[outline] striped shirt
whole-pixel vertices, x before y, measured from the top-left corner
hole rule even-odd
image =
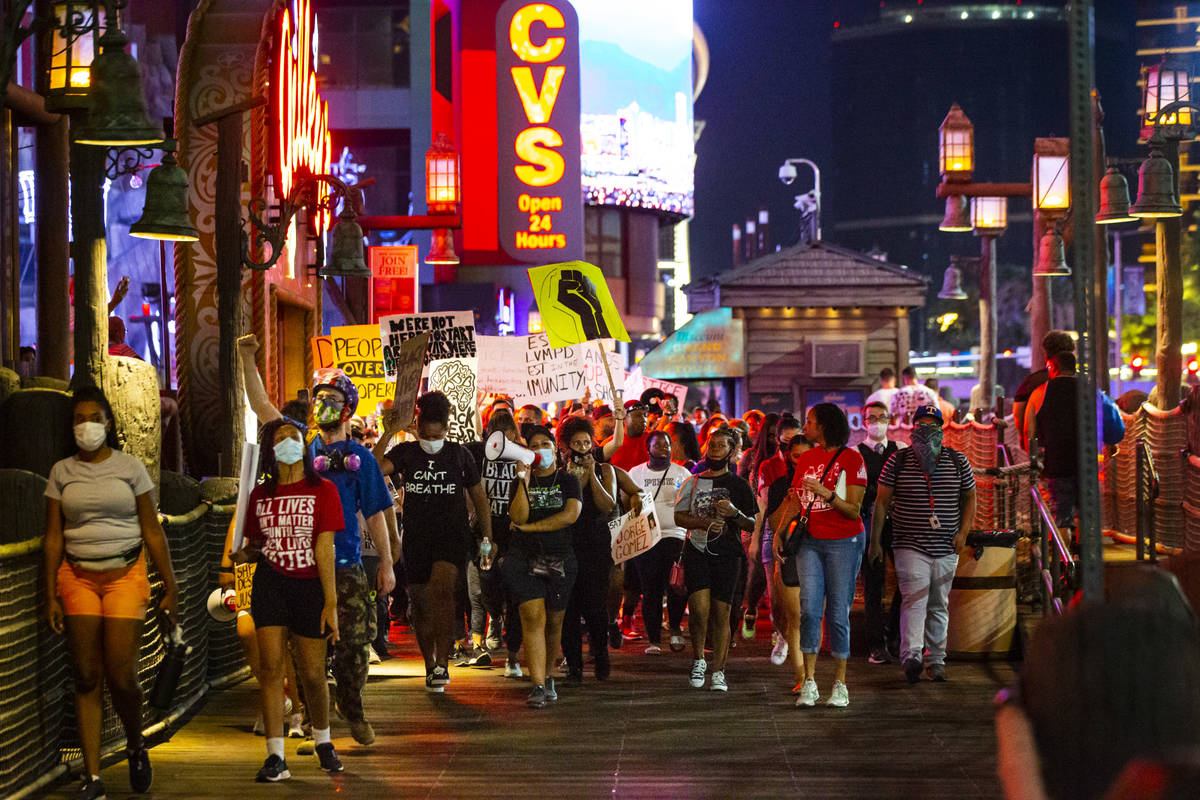
[[[893,549],[914,549],[931,558],[940,558],[955,553],[952,542],[961,525],[963,508],[962,495],[975,489],[975,483],[970,464],[962,452],[943,446],[933,477],[928,480],[911,448],[898,451],[888,459],[879,478],[879,484],[893,488],[893,504],[891,516],[893,524]],[[932,515],[937,516],[938,526],[935,530],[931,522]]]

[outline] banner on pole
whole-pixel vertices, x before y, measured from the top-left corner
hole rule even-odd
[[[621,319],[600,268],[582,261],[570,262],[528,268],[528,274],[533,289],[543,325],[551,346],[564,347],[598,339],[615,339],[628,342],[630,338]]]
[[[608,523],[612,542],[612,556],[614,563],[619,563],[635,557],[647,551],[660,541],[662,534],[654,504],[650,503],[643,503],[643,513],[639,515],[628,512]]]
[[[473,310],[448,312],[392,315],[380,318],[377,334],[381,340],[384,369],[387,380],[396,381],[399,347],[404,341],[421,334],[429,334],[429,340],[425,355],[425,366],[436,360],[456,358],[473,358],[477,356],[475,338]]]

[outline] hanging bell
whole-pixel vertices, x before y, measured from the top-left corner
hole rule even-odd
[[[967,198],[961,195],[951,195],[946,198],[944,219],[939,225],[939,230],[946,232],[967,232],[973,229],[968,207]]]
[[[136,60],[124,50],[128,41],[121,29],[109,28],[100,39],[101,52],[92,62],[87,121],[76,136],[76,143],[109,147],[125,147],[160,144],[164,139],[163,131],[148,118],[140,68]]]
[[[1051,228],[1041,237],[1038,262],[1032,274],[1039,277],[1066,276],[1071,275],[1071,271],[1065,260],[1065,247],[1063,239],[1059,231],[1055,228]]]
[[[331,252],[329,263],[318,272],[321,278],[342,277],[362,277],[369,278],[372,274],[365,261],[362,228],[357,222],[354,213],[347,209],[339,215],[339,222],[333,227]]]
[[[161,164],[150,171],[146,181],[146,193],[142,217],[130,227],[130,235],[141,238],[175,241],[198,241],[198,233],[191,223],[188,212],[188,182],[186,172],[179,167],[175,155],[176,143],[174,139],[166,139],[162,145],[163,155]]]
[[[1182,215],[1182,209],[1175,194],[1174,171],[1171,164],[1162,154],[1161,144],[1152,141],[1151,154],[1139,167],[1139,185],[1137,201],[1128,209],[1131,216],[1137,218],[1150,218],[1177,217]]]
[[[1100,184],[1100,208],[1095,218],[1096,224],[1111,224],[1131,221],[1136,218],[1129,214],[1130,206],[1128,184],[1125,178],[1114,166],[1109,166]]]
[[[962,288],[962,273],[952,260],[951,266],[947,267],[944,273],[943,286],[937,295],[939,299],[956,300],[964,300],[969,297]]]
[[[435,228],[432,232],[430,250],[425,259],[425,264],[456,265],[461,262],[454,250],[452,229],[446,228]]]

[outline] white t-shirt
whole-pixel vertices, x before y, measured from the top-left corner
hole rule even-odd
[[[692,474],[683,467],[672,462],[665,471],[653,471],[646,462],[631,468],[629,474],[634,483],[642,488],[643,503],[654,502],[663,536],[684,539],[686,535],[686,530],[675,525],[674,520],[675,506],[679,489]]]
[[[76,559],[101,559],[115,557],[140,545],[142,534],[137,512],[136,496],[152,491],[153,485],[144,464],[136,457],[114,449],[109,457],[99,462],[86,462],[73,455],[54,464],[49,476],[45,496],[61,502],[65,522],[64,540],[67,553]]]
[[[900,389],[894,387],[892,388],[882,388],[878,389],[869,395],[863,405],[868,405],[875,402],[879,402],[883,403],[885,407],[890,408],[891,401],[893,397]]]

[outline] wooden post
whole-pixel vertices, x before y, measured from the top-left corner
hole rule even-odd
[[[996,239],[994,235],[982,234],[981,239],[981,254],[979,268],[980,363],[979,372],[980,406],[978,419],[982,422],[982,414],[995,406],[996,357],[996,345],[998,322],[995,300],[997,285],[995,260],[996,256]]]
[[[72,143],[70,147],[72,238],[72,255],[74,266],[74,370],[71,382],[72,388],[90,383],[103,388],[104,362],[107,356],[107,314],[108,300],[106,237],[102,191],[106,153],[106,148]]]
[[[65,380],[70,377],[70,350],[68,318],[65,311],[70,305],[69,293],[68,190],[69,131],[67,117],[63,116],[56,124],[36,127],[35,166],[38,190],[35,195],[37,266],[37,339],[39,374]]]
[[[1035,272],[1032,278],[1032,294],[1029,306],[1030,334],[1031,371],[1036,371],[1045,367],[1045,355],[1042,343],[1045,336],[1051,328],[1050,297],[1049,278],[1037,275],[1036,269],[1040,255],[1041,238],[1050,225],[1050,220],[1035,208],[1033,230],[1033,265]]]
[[[600,355],[615,403],[619,405],[622,401],[622,396],[623,390],[619,393],[615,385],[607,357],[607,353],[601,341],[597,340],[596,345]],[[614,411],[616,410],[614,405]]]
[[[1182,337],[1183,280],[1181,262],[1181,230],[1180,217],[1160,218],[1156,221],[1157,352],[1156,356],[1157,378],[1151,401],[1161,410],[1171,410],[1179,406],[1182,369]],[[1175,196],[1179,197],[1179,140],[1167,139],[1164,155],[1171,163],[1175,176]]]
[[[1110,390],[1110,361],[1108,291],[1109,257],[1107,239],[1103,225],[1093,225],[1095,268],[1092,291],[1092,311],[1091,330],[1095,359],[1094,369],[1098,387],[1106,392]],[[1105,144],[1101,123],[1103,116],[1097,91],[1093,89],[1091,93],[1093,117],[1093,175],[1105,175]]]

